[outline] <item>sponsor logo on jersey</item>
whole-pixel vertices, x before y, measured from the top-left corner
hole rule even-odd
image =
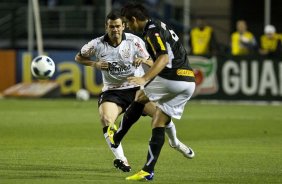
[[[129,58],[130,56],[130,49],[128,48],[126,48],[122,50],[122,56],[125,58]]]
[[[194,77],[194,72],[190,70],[184,69],[178,69],[177,71],[177,75],[180,76],[185,76]]]
[[[130,72],[131,70],[131,65],[119,65],[118,62],[112,62],[114,63],[110,63],[109,68],[109,72],[112,74],[116,74],[114,75],[119,74],[125,74]]]

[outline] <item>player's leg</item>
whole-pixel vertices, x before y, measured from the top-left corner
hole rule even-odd
[[[195,89],[195,83],[193,82],[177,81],[173,81],[165,79],[160,77],[156,77],[144,90],[147,95],[150,99],[158,100],[158,107],[162,109],[163,112],[167,114],[171,117],[176,119],[180,119],[184,110],[184,108],[187,102],[192,96]],[[193,158],[195,154],[192,149],[184,144],[178,140],[170,141],[173,139],[168,139],[171,146],[181,153],[187,158]],[[176,132],[175,125],[169,123],[168,127],[171,126],[171,130],[172,137]],[[154,86],[163,86],[158,88]]]
[[[165,130],[165,132],[167,136],[169,139],[169,143],[171,147],[176,147],[178,145],[179,141],[177,137],[175,124],[173,123],[172,118],[170,121],[166,123]],[[144,111],[144,113],[150,116],[151,117],[153,117],[154,112],[155,114],[156,108],[156,103],[152,102],[148,102],[145,106]]]
[[[160,154],[163,145],[165,140],[165,126],[166,122],[170,121],[171,118],[163,112],[162,111],[161,109],[157,108],[152,120],[152,136],[149,142],[149,149],[147,155],[147,160],[141,171],[136,174],[126,178],[126,180],[152,180],[154,175],[154,168]]]
[[[105,101],[99,105],[99,112],[101,123],[102,123],[103,131],[104,136],[109,147],[116,158],[114,161],[114,166],[124,171],[125,172],[129,172],[131,169],[124,154],[123,149],[121,144],[115,148],[111,147],[111,143],[108,136],[107,132],[109,125],[114,124],[114,123],[119,115],[122,111],[122,108],[115,103]]]
[[[152,137],[149,144],[149,148],[147,156],[147,161],[142,170],[136,174],[125,179],[129,180],[152,180],[154,173],[154,168],[161,150],[162,146],[164,142],[165,123],[169,121],[172,118],[180,119],[182,115],[186,102],[189,100],[193,93],[195,88],[195,83],[191,83],[182,81],[171,81],[164,79],[160,77],[156,77],[145,89],[146,95],[152,100],[157,100],[158,104],[157,110],[153,117],[153,121],[152,126],[153,126],[152,133]],[[191,155],[194,154],[192,150],[188,149],[191,153]],[[155,88],[156,85],[159,88]],[[157,85],[153,83],[159,84]]]
[[[122,139],[132,125],[138,120],[141,115],[141,109],[144,108],[144,113],[150,116],[151,117],[153,117],[153,115],[156,110],[156,105],[154,102],[150,102],[146,103],[145,108],[143,104],[144,103],[149,100],[148,99],[142,91],[138,91],[136,95],[136,99],[135,100],[130,107],[129,107],[124,115],[123,119],[121,121],[120,128],[119,128],[117,133],[115,133],[112,143],[118,144]],[[179,141],[176,135],[176,128],[172,120],[170,120],[170,121],[166,123],[166,127],[165,131],[169,139],[169,144],[170,142],[171,147],[175,147],[177,145]],[[127,117],[131,117],[130,119]]]
[[[109,135],[113,135],[112,142],[113,145],[111,146],[115,147],[118,146],[121,141],[132,125],[139,119],[143,112],[145,105],[148,101],[148,99],[142,91],[141,90],[136,92],[136,96],[135,99],[127,109],[124,114],[120,123],[120,126],[118,130],[114,133],[108,132]]]
[[[194,91],[195,87],[195,83],[191,82],[175,81],[177,82],[167,81],[166,84],[168,84],[167,88],[171,94],[176,94],[169,99],[164,98],[158,101],[159,106],[162,110],[164,112],[170,116],[176,118],[176,119],[180,119],[184,110],[184,108],[187,102],[191,97]],[[192,159],[195,155],[195,154],[191,147],[188,146],[178,140],[177,142],[171,142],[171,140],[169,140],[169,142],[170,146],[181,153],[187,158]],[[177,90],[175,85],[179,86]]]
[[[165,140],[165,126],[166,122],[169,122],[171,118],[163,112],[162,111],[161,109],[157,108],[152,120],[152,135],[151,139],[149,143],[149,150],[147,156],[147,161],[144,167],[143,168],[144,171],[150,172],[154,171],[154,167],[156,163],[159,156],[160,152]]]

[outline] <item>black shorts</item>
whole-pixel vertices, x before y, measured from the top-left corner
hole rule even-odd
[[[99,95],[98,106],[98,107],[104,102],[111,102],[115,103],[122,108],[122,112],[126,112],[125,111],[132,102],[134,101],[136,93],[140,88],[141,87],[136,87],[134,88],[118,90],[108,90],[104,92],[103,92]]]

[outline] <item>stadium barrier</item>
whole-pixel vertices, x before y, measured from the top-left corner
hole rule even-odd
[[[193,98],[199,99],[236,100],[274,101],[282,101],[282,62],[280,58],[270,58],[259,56],[246,56],[242,57],[222,56],[218,57],[207,58],[203,58],[211,62],[203,62],[200,56],[195,58],[198,58],[197,62],[191,61],[197,77],[197,85],[196,96]],[[206,87],[208,83],[210,88]]]
[[[280,58],[269,58],[258,56],[235,57],[229,56],[219,56],[210,58],[198,56],[189,56],[190,61],[194,69],[197,80],[197,88],[195,92],[194,99],[214,100],[238,100],[271,101],[282,101],[282,62]],[[62,96],[74,95],[79,89],[84,88],[88,90],[92,96],[97,96],[101,92],[102,86],[102,81],[101,72],[92,68],[83,66],[78,64],[73,60],[78,51],[71,50],[65,51],[54,51],[50,50],[45,53],[54,59],[56,66],[56,70],[55,74],[51,80],[56,80],[60,85],[60,91]],[[16,68],[16,82],[30,82],[36,80],[31,76],[30,69],[31,55],[23,51],[17,51]]]
[[[13,50],[0,50],[0,92],[16,83],[16,52]]]

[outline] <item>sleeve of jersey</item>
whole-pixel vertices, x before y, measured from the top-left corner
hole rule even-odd
[[[80,53],[83,57],[91,57],[95,55],[95,49],[97,45],[97,41],[95,40],[91,40],[91,41],[84,45],[81,50]]]
[[[160,55],[169,53],[167,51],[166,43],[165,40],[163,36],[160,32],[151,32],[151,33],[147,35],[146,40],[149,44],[154,53],[156,58]]]

